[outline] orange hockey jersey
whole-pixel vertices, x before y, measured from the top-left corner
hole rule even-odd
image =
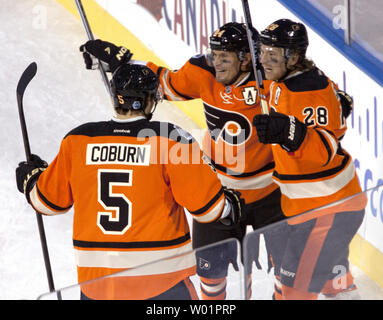
[[[256,131],[252,126],[252,120],[254,116],[261,113],[261,109],[253,73],[249,73],[243,81],[236,85],[225,86],[215,80],[215,69],[209,66],[204,55],[200,55],[191,58],[183,67],[176,71],[172,71],[149,62],[148,66],[159,75],[166,99],[176,101],[183,101],[200,98],[203,104],[208,131],[204,137],[203,150],[215,168],[223,185],[240,191],[246,203],[251,203],[264,197],[276,189],[277,187],[272,180],[272,173],[274,166],[271,147],[260,143],[258,139]],[[266,89],[269,83],[264,83]]]
[[[150,122],[142,117],[129,121],[116,120],[85,124],[71,131],[63,140],[58,155],[40,177],[30,194],[33,207],[42,214],[53,215],[65,212],[74,205],[73,241],[78,269],[78,279],[79,283],[128,269],[127,277],[115,276],[82,287],[83,292],[91,299],[144,299],[158,295],[195,272],[195,259],[191,244],[188,222],[184,212],[184,206],[197,221],[205,223],[214,221],[221,216],[225,201],[222,185],[210,167],[201,160],[202,153],[197,142],[186,132],[175,125],[159,122]],[[151,267],[141,268],[136,267],[157,260],[162,260]],[[163,258],[176,255],[181,255],[171,259]]]
[[[343,115],[339,97],[336,92],[337,86],[319,70],[315,70],[297,73],[282,82],[272,82],[270,89],[270,97],[269,101],[270,107],[281,113],[294,116],[308,126],[306,137],[298,150],[293,153],[288,153],[279,145],[272,146],[275,163],[275,170],[272,177],[280,187],[282,194],[281,205],[285,215],[292,216],[345,198],[361,191],[352,158],[340,145],[339,138],[343,136],[346,129],[346,120]],[[353,210],[361,210],[365,205],[363,200]]]

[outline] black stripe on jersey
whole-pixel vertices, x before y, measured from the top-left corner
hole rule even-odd
[[[141,119],[136,121],[122,123],[111,120],[112,121],[107,121],[86,123],[70,131],[65,137],[76,135],[82,135],[90,137],[107,136],[124,136],[144,138],[148,138],[157,136],[161,136],[184,144],[192,144],[195,140],[190,134],[181,128],[171,123],[155,121],[148,121],[144,119]]]
[[[193,57],[189,59],[189,63],[202,69],[207,71],[213,75],[215,78],[215,71],[214,67],[208,65],[206,58],[204,54],[198,54],[200,55],[193,56]]]
[[[283,81],[286,86],[290,91],[297,92],[311,91],[322,90],[326,88],[329,84],[329,80],[319,69],[315,68],[315,69],[308,71],[304,72],[301,74],[292,77]]]
[[[327,165],[331,159],[332,155],[332,149],[327,140],[324,136],[320,131],[315,130],[315,131],[319,136],[326,149],[326,150],[328,153],[328,158],[327,162],[323,165],[323,167]]]
[[[202,208],[194,211],[189,211],[190,213],[194,215],[198,215],[203,214],[210,209],[215,202],[220,198],[223,193],[223,188],[221,188],[217,194]]]
[[[209,159],[214,168],[228,175],[241,178],[245,178],[254,176],[266,171],[271,170],[275,168],[275,162],[271,162],[266,165],[263,167],[255,171],[250,172],[240,173],[230,170],[230,169],[216,163],[211,159]]]
[[[331,131],[323,127],[317,126],[313,127],[315,129],[319,128],[325,131],[330,134],[330,135],[334,137],[334,139],[337,139],[336,135]]]
[[[349,163],[350,157],[349,155],[345,155],[345,156],[340,165],[331,169],[330,169],[320,172],[310,174],[292,175],[284,174],[280,174],[276,171],[274,171],[273,176],[277,178],[282,181],[284,180],[288,181],[297,180],[313,180],[328,177],[337,173],[344,169],[347,165]]]
[[[128,242],[105,242],[89,241],[85,241],[73,239],[73,244],[75,247],[86,248],[102,248],[119,249],[123,249],[158,248],[171,246],[181,244],[190,240],[190,233],[186,233],[184,236],[174,239],[170,240],[158,241],[150,241]]]
[[[121,123],[111,120],[112,121],[107,121],[93,122],[85,123],[71,130],[64,138],[73,135],[82,135],[90,137],[105,136],[137,136],[139,131],[144,128],[149,126],[149,122],[145,119],[141,119],[136,121],[128,123]]]
[[[36,183],[36,189],[38,193],[39,196],[44,203],[49,207],[57,211],[65,211],[71,208],[73,206],[71,205],[67,207],[61,207],[54,204],[47,199],[41,192]]]
[[[158,73],[156,73],[158,77],[160,77],[161,71],[165,68],[161,67],[158,67],[157,72]]]

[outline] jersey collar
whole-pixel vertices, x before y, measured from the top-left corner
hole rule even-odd
[[[129,123],[141,120],[145,120],[147,119],[143,116],[139,116],[127,119],[120,119],[114,116],[113,116],[111,120],[119,123]]]

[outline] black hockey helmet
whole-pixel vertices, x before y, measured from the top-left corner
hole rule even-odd
[[[148,97],[153,97],[156,105],[162,98],[162,89],[158,77],[151,69],[144,65],[134,64],[123,64],[115,70],[110,82],[114,105],[115,108],[121,108],[126,111],[131,110],[145,110]]]
[[[279,19],[268,26],[265,30],[261,31],[260,35],[260,39],[261,43],[268,46],[281,47],[287,49],[291,49],[296,50],[300,52],[304,55],[309,43],[307,31],[305,26],[301,23],[297,22],[287,19]]]
[[[225,24],[218,29],[210,36],[209,43],[211,50],[230,51],[239,51],[250,52],[249,47],[247,33],[245,24],[241,23],[234,22],[230,22]]]

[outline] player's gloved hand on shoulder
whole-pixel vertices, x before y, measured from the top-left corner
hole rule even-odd
[[[89,40],[84,44],[80,46],[80,52],[83,52],[83,56],[85,64],[87,69],[94,69],[98,67],[97,59],[107,64],[109,71],[113,73],[119,66],[130,61],[132,54],[128,49],[122,46],[119,47],[109,42],[98,39],[96,40]]]
[[[240,220],[244,218],[244,201],[241,197],[241,193],[232,189],[224,188],[225,201],[225,205],[224,210],[219,221],[224,225],[229,226],[237,224]]]
[[[293,116],[289,116],[273,111],[268,115],[261,114],[254,116],[253,123],[257,131],[258,137],[260,142],[266,144],[271,144],[276,143],[289,152],[294,152],[300,147],[306,135],[307,129],[306,125]]]
[[[40,175],[48,166],[47,162],[41,159],[39,156],[32,154],[31,158],[28,162],[26,161],[20,162],[16,170],[16,181],[18,190],[26,196],[28,202],[30,202],[29,194],[36,182]]]

